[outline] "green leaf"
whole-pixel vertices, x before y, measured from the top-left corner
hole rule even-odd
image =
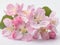
[[[4,23],[0,22],[0,29],[3,29],[5,27]]]
[[[49,16],[51,12],[52,12],[50,8],[46,6],[44,6],[43,9],[44,9],[46,13],[44,14],[47,16]]]
[[[3,22],[4,19],[6,18],[13,19],[13,17],[12,16],[4,15],[0,23],[0,29],[3,29],[5,26]]]
[[[4,15],[1,21],[2,23],[5,18],[13,19],[13,17],[12,16]]]

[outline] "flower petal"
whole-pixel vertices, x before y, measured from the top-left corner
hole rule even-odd
[[[4,23],[6,27],[12,27],[13,26],[12,21],[11,19],[7,18],[3,20]]]
[[[3,36],[6,36],[7,37],[11,35],[11,32],[6,29],[8,28],[4,28],[2,32]]]
[[[16,7],[12,4],[8,4],[8,5],[5,12],[6,12],[7,15],[11,16],[16,14]]]
[[[25,36],[21,39],[25,41],[29,41],[33,40],[32,35],[31,34],[28,34],[24,35]]]

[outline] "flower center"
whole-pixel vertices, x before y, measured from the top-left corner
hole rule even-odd
[[[51,21],[52,24],[56,24],[56,21],[54,20]]]
[[[14,8],[10,9],[14,12],[16,12],[16,8]]]
[[[48,30],[47,29],[42,27],[42,28],[39,29],[39,32],[48,32]]]
[[[29,13],[29,11],[23,11],[23,14],[28,15]]]
[[[42,16],[34,16],[34,20],[38,25],[42,19]]]
[[[26,27],[22,27],[21,29],[20,27],[20,32],[23,34],[27,33],[27,31]]]
[[[5,29],[12,32],[14,30],[13,27],[8,27]]]

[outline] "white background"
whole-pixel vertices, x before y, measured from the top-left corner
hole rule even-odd
[[[0,0],[0,21],[1,19],[4,14],[4,9],[5,9],[7,4],[12,3],[13,4],[20,3],[18,4],[24,3],[26,9],[27,5],[32,5],[33,4],[36,8],[40,6],[40,7],[47,6],[51,8],[55,13],[56,11],[56,15],[60,20],[60,0]],[[0,32],[0,45],[60,45],[60,23],[57,27],[57,39],[53,40],[49,40],[45,41],[42,40],[38,41],[27,42],[14,40],[8,39],[2,36]]]

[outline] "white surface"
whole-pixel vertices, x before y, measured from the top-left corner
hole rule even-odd
[[[52,10],[56,12],[56,16],[60,19],[60,0],[0,0],[0,21],[3,15],[4,15],[4,11],[3,11],[6,7],[7,4],[12,3],[14,4],[19,3],[19,4],[24,3],[25,6],[30,5],[32,5],[32,3],[35,7],[39,7],[40,5],[40,7],[47,6],[51,8]],[[8,39],[2,36],[0,32],[0,45],[60,45],[60,23],[57,27],[58,32],[58,36],[57,39],[53,40],[49,40],[45,41],[41,40],[39,41],[35,41],[29,42],[19,41]],[[26,8],[27,7],[25,7],[25,8]]]

